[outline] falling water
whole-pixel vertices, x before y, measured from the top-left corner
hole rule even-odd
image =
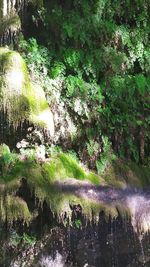
[[[111,239],[112,253],[112,267],[115,267],[115,263],[114,254],[114,242],[113,237],[114,239],[113,232],[113,218],[110,219],[111,229],[111,234],[110,232]]]
[[[142,239],[142,235],[140,236],[139,237],[139,242],[141,250],[142,260],[142,266],[146,267],[146,263],[144,250],[143,245]]]
[[[63,258],[63,256],[57,251],[56,250],[56,255],[54,259],[50,256],[42,256],[42,257],[39,262],[40,267],[64,267],[64,263],[65,265]]]
[[[94,221],[88,223],[83,221],[82,214],[80,218],[83,223],[81,227],[73,223],[69,226],[65,224],[66,228],[63,224],[56,225],[56,221],[48,225],[48,220],[43,218],[49,218],[48,215],[49,210],[45,207],[41,213],[40,218],[41,224],[39,225],[39,218],[37,223],[38,229],[34,230],[36,235],[39,236],[40,228],[44,229],[44,223],[49,232],[46,232],[47,240],[39,239],[36,246],[31,251],[24,251],[24,247],[17,255],[18,256],[12,254],[11,263],[7,260],[6,264],[1,266],[10,267],[20,267],[24,266],[29,267],[69,267],[73,266],[80,267],[88,266],[99,267],[150,267],[150,236],[148,231],[150,224],[150,196],[148,192],[139,192],[120,190],[116,190],[114,195],[129,208],[131,216],[127,217],[121,216],[118,212],[118,217],[106,216],[105,210],[100,212],[98,225]],[[99,200],[104,201],[110,205],[108,206],[115,205],[115,201],[111,200],[112,195],[108,194],[108,188],[100,188],[96,191],[93,186],[95,192],[94,197]],[[83,193],[83,189],[76,189],[75,194]],[[84,196],[87,197],[85,189]],[[70,221],[73,222],[73,217]],[[34,228],[36,224],[32,227]]]
[[[29,267],[75,267],[83,267],[87,266],[98,267],[150,267],[150,238],[149,234],[140,236],[135,232],[131,221],[129,220],[125,222],[119,217],[115,219],[110,218],[108,221],[103,220],[103,222],[96,226],[94,225],[87,225],[80,229],[73,227],[69,227],[69,229],[61,225],[57,227],[53,226],[49,234],[47,234],[47,241],[45,242],[39,240],[39,247],[35,246],[31,251],[31,256],[28,249],[22,253],[23,254],[18,254],[18,258],[15,257],[11,264],[7,261],[5,267],[20,267],[24,266]],[[34,256],[33,251],[37,253]],[[33,259],[32,263],[29,259]]]

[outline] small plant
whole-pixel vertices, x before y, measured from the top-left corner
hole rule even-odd
[[[56,61],[51,68],[50,75],[52,79],[54,79],[58,77],[63,77],[65,74],[66,67],[65,66],[62,62]]]
[[[36,240],[36,237],[32,235],[29,235],[25,233],[23,235],[19,235],[16,231],[13,231],[11,234],[10,238],[10,242],[13,246],[17,246],[18,245],[22,242],[27,245],[31,246],[35,244]]]
[[[81,96],[82,94],[83,96],[86,91],[86,87],[85,83],[83,79],[78,77],[79,76],[74,76],[70,75],[66,78],[66,82],[65,83],[67,92],[66,93],[68,97],[77,96],[80,92]]]
[[[104,136],[102,137],[103,145],[103,152],[100,157],[101,158],[96,161],[96,166],[98,174],[101,175],[104,170],[105,170],[107,165],[110,161],[115,159],[115,155],[111,152],[111,147],[108,137]]]
[[[99,151],[99,146],[98,142],[94,141],[95,140],[90,140],[87,144],[87,149],[89,156],[93,156],[95,153],[97,155]]]
[[[27,64],[28,68],[32,75],[41,77],[41,72],[43,76],[44,75],[45,80],[47,75],[48,75],[51,64],[51,57],[49,52],[47,48],[38,44],[35,38],[30,38],[28,41],[24,40],[24,39],[20,41],[19,46],[20,51],[22,52],[22,56],[23,56]]]
[[[18,235],[16,231],[13,231],[11,234],[10,238],[10,242],[13,246],[17,246],[21,241],[22,239],[20,235]]]
[[[12,170],[12,169],[16,164],[18,160],[18,156],[14,153],[11,153],[9,147],[7,145],[3,144],[0,147],[0,172],[3,177]]]
[[[30,246],[34,245],[36,241],[36,237],[32,236],[33,235],[29,235],[25,233],[24,233],[22,237],[23,242],[27,245],[31,245]]]
[[[74,224],[75,228],[80,229],[82,225],[82,223],[80,219],[75,219]]]

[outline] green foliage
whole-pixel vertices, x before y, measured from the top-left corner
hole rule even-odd
[[[21,241],[21,236],[19,235],[18,234],[16,231],[13,231],[11,234],[10,239],[10,243],[14,246],[18,246]]]
[[[38,44],[35,38],[31,38],[27,41],[23,39],[21,39],[19,43],[19,50],[22,51],[22,54],[27,64],[28,68],[31,72],[33,75],[33,73],[39,75],[42,73],[45,77],[48,74],[50,66],[51,66],[51,57],[48,49],[45,47]]]
[[[148,86],[147,79],[143,74],[139,74],[135,76],[135,81],[139,94],[141,94],[143,96],[144,95],[146,91],[146,87]]]
[[[33,38],[25,45],[26,55],[30,67],[32,68],[32,62],[40,72],[44,73],[44,67],[46,70],[47,76],[43,76],[45,81],[49,75],[53,79],[58,78],[63,80],[63,87],[61,90],[61,98],[65,103],[74,119],[75,118],[80,129],[85,129],[87,120],[89,123],[88,127],[93,129],[97,138],[102,139],[102,136],[106,136],[112,143],[112,147],[119,156],[123,157],[127,157],[139,162],[142,157],[140,147],[141,142],[140,131],[144,131],[144,144],[145,157],[148,157],[149,143],[149,126],[150,122],[148,109],[150,105],[149,92],[150,57],[149,34],[149,10],[150,6],[149,1],[113,1],[97,0],[93,2],[89,1],[72,1],[61,3],[57,0],[43,3],[42,8],[33,14],[35,25],[38,31],[38,39],[43,41],[44,44],[48,49],[38,44]],[[89,138],[85,133],[84,137],[87,143]],[[40,26],[36,26],[38,21],[40,21]],[[97,167],[101,164],[97,162]]]
[[[19,164],[19,160],[18,156],[14,153],[11,153],[8,146],[4,144],[0,146],[0,172],[1,178],[5,179],[5,181],[9,180],[9,174],[15,178],[16,178],[15,176],[20,172],[21,168],[21,164]]]
[[[29,235],[25,233],[24,233],[22,237],[23,242],[27,245],[31,246],[35,244],[36,240],[37,239],[33,236]]]
[[[73,76],[69,75],[66,79],[66,80],[67,96],[71,97],[77,95],[81,93],[82,94],[84,94],[84,91],[86,91],[85,82],[83,81],[84,80],[76,76]]]
[[[74,224],[75,228],[80,229],[82,225],[82,223],[80,219],[75,219]]]
[[[54,61],[53,67],[52,65],[51,72],[50,73],[52,78],[54,79],[58,77],[63,77],[65,75],[65,71],[66,67],[65,66],[62,62],[56,61],[55,63]]]
[[[13,246],[17,246],[21,244],[23,242],[24,245],[26,246],[30,246],[34,245],[36,241],[36,237],[32,236],[34,235],[29,235],[25,233],[24,232],[22,236],[17,233],[18,232],[13,231],[11,234],[10,239],[10,241]]]
[[[94,141],[95,140],[90,140],[87,144],[87,149],[89,156],[93,156],[93,155],[98,153],[99,149],[99,145],[98,142]]]
[[[100,176],[106,168],[109,162],[110,165],[111,160],[115,158],[114,157],[116,156],[112,155],[110,143],[108,139],[108,137],[104,136],[106,137],[102,137],[103,145],[103,151],[101,155],[100,160],[99,158],[96,162],[97,171]]]

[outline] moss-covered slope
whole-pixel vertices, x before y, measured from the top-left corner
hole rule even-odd
[[[130,165],[122,166],[119,162],[112,168],[118,168],[115,173],[116,177],[116,181],[114,176],[108,178],[110,171],[102,178],[95,174],[85,170],[76,160],[72,158],[70,154],[61,152],[52,154],[49,158],[42,162],[38,160],[37,156],[29,151],[27,156],[11,153],[9,149],[5,144],[0,147],[0,197],[1,201],[0,210],[0,220],[12,222],[18,219],[28,222],[35,217],[35,213],[28,208],[28,200],[25,195],[18,195],[19,189],[23,186],[22,182],[24,178],[30,192],[38,202],[38,206],[42,206],[44,202],[46,202],[51,211],[56,217],[58,221],[64,222],[66,219],[71,221],[72,216],[72,212],[75,207],[79,208],[80,212],[86,217],[87,221],[98,221],[100,211],[104,211],[106,218],[110,217],[116,217],[120,215],[127,218],[132,217],[132,212],[133,206],[130,210],[130,203],[139,198],[139,195],[135,193],[134,189],[128,190],[130,183],[130,177],[135,176],[139,186],[142,176],[140,177],[140,173],[131,169]],[[147,224],[144,219],[143,228],[147,229]],[[119,177],[123,177],[121,183],[118,183]],[[115,186],[111,187],[113,182]],[[133,183],[131,179],[131,187]],[[138,194],[142,194],[140,190]],[[144,196],[143,197],[142,203],[143,205]],[[146,212],[149,217],[148,210]]]
[[[57,214],[58,219],[66,213],[71,216],[71,205],[77,205],[83,203],[82,207],[86,203],[85,209],[86,208],[90,209],[90,204],[88,204],[78,197],[70,189],[70,183],[73,179],[79,182],[74,186],[85,186],[87,181],[89,181],[89,184],[99,184],[103,182],[101,178],[94,173],[85,171],[69,154],[59,153],[53,155],[43,163],[37,162],[36,156],[31,158],[29,153],[29,157],[23,157],[23,156],[11,153],[9,149],[5,144],[0,147],[0,193],[2,201],[1,202],[1,209],[2,209],[0,214],[1,220],[5,220],[6,216],[3,211],[5,210],[10,213],[10,209],[6,207],[7,203],[8,202],[4,199],[12,196],[15,198],[16,193],[20,188],[22,179],[25,178],[29,186],[31,192],[34,192],[35,198],[39,199],[39,203],[43,203],[45,199],[47,203],[50,208],[51,208],[52,212]],[[58,184],[59,183],[65,183],[66,179],[69,179],[68,188],[68,193],[64,192]],[[12,221],[16,219],[13,212],[7,216],[11,220],[11,214],[12,216]],[[20,209],[21,215],[17,214],[20,218],[24,213]],[[91,211],[87,210],[88,214]],[[100,205],[95,204],[96,207]],[[28,214],[26,210],[25,215]],[[27,215],[27,220],[29,217]],[[26,206],[23,207],[26,209]],[[26,216],[24,219],[26,220]]]

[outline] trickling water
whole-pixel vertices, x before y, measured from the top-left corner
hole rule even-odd
[[[144,251],[142,240],[142,236],[140,236],[139,239],[139,243],[141,248],[142,262],[142,266],[146,267],[146,263]]]
[[[50,256],[42,256],[42,257],[39,262],[40,266],[41,267],[64,267],[64,263],[65,265],[63,258],[63,256],[57,251],[56,250],[56,255],[54,259]]]
[[[8,258],[6,256],[6,261],[0,266],[5,267],[80,267],[90,266],[95,267],[150,267],[150,238],[149,234],[143,236],[143,239],[138,236],[136,232],[134,232],[133,227],[130,221],[126,221],[126,227],[124,222],[119,218],[116,219],[102,222],[98,225],[88,225],[80,229],[72,227],[68,228],[68,229],[62,226],[53,227],[44,239],[38,241],[38,244],[30,248],[29,246],[26,250],[24,246],[17,256],[11,252],[12,263],[9,263]],[[5,254],[7,255],[7,250]]]
[[[72,225],[64,227],[63,225],[56,222],[46,205],[46,203],[40,211],[40,215],[37,222],[32,225],[32,229],[27,229],[37,236],[37,244],[33,247],[23,247],[20,249],[17,247],[8,246],[8,250],[5,250],[4,257],[6,257],[1,265],[1,259],[0,260],[0,266],[5,267],[71,267],[82,267],[86,266],[99,267],[150,267],[150,236],[148,232],[141,234],[142,230],[147,230],[150,224],[149,215],[150,217],[150,196],[145,193],[138,193],[121,191],[116,190],[115,195],[118,194],[120,201],[124,201],[127,207],[129,207],[131,212],[131,218],[119,215],[117,218],[109,216],[109,220],[104,211],[101,211],[98,224],[86,222],[85,221],[81,214],[71,219]],[[96,199],[99,197],[109,201],[109,193],[107,197],[108,189],[105,191],[105,187],[101,196],[101,188],[97,193]],[[74,219],[80,221],[80,224],[74,224]],[[5,255],[9,255],[11,251],[10,258]],[[110,201],[109,205],[113,205],[112,202]],[[51,223],[47,224],[50,219]]]
[[[114,250],[114,242],[113,238],[114,240],[113,231],[113,218],[109,219],[111,220],[111,235],[110,233],[111,237],[111,241],[112,251],[112,267],[115,267],[115,264],[114,253],[115,255]]]

